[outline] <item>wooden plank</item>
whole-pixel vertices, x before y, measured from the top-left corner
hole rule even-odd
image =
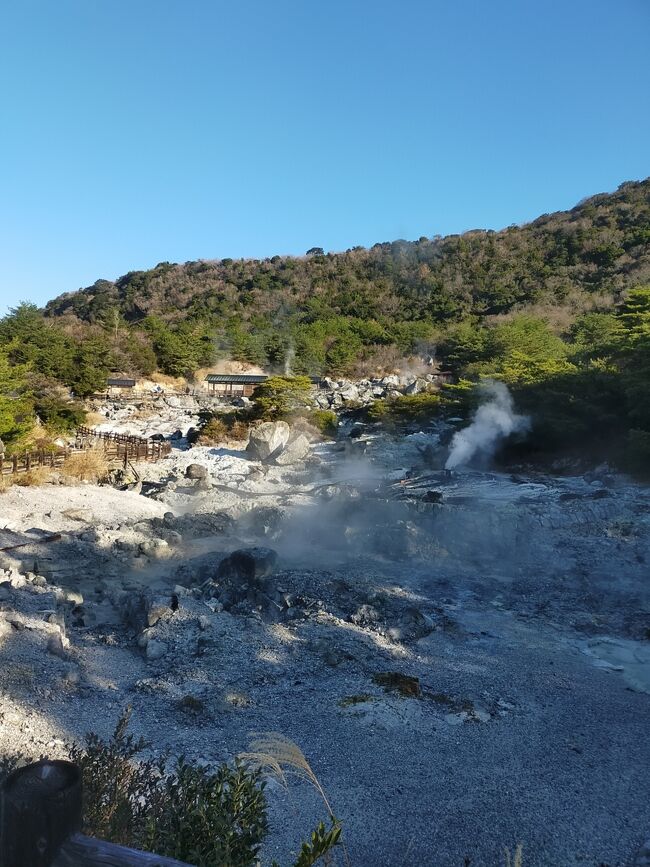
[[[136,850],[88,837],[81,834],[74,834],[61,848],[51,867],[191,867],[191,865],[170,858]]]

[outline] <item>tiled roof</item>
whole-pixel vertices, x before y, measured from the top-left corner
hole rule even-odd
[[[136,379],[118,378],[107,378],[107,386],[134,387],[136,383]]]
[[[209,374],[205,377],[207,382],[213,384],[257,384],[265,382],[268,378],[268,375],[238,374]]]

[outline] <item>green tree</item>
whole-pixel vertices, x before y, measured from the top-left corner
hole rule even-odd
[[[254,390],[252,398],[257,416],[269,420],[275,420],[287,417],[299,410],[308,409],[312,407],[311,393],[312,383],[308,376],[272,376]]]
[[[107,376],[111,368],[110,346],[103,335],[99,334],[88,338],[78,343],[74,351],[72,362],[72,369],[67,382],[76,396],[82,398],[105,389]]]
[[[20,365],[11,365],[6,351],[0,348],[0,437],[9,449],[19,444],[20,440],[31,428],[34,421],[33,406],[27,391],[27,367]]]

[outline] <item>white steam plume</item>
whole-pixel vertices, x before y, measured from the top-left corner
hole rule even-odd
[[[450,453],[445,465],[446,469],[453,469],[466,464],[479,455],[486,457],[492,456],[500,440],[514,433],[524,432],[529,429],[530,424],[527,416],[517,415],[514,411],[514,403],[512,397],[505,384],[495,381],[487,381],[481,385],[481,390],[487,400],[477,409],[472,422],[468,427],[456,433],[451,442]]]
[[[289,376],[292,374],[292,370],[293,362],[295,358],[295,349],[292,341],[288,347],[286,351],[284,363],[284,372],[285,376]]]

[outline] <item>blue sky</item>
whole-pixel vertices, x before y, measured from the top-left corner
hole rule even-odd
[[[315,244],[331,251],[388,240],[503,226],[574,205],[580,198],[650,175],[650,4],[645,0],[400,0],[13,0],[0,10],[0,80],[2,84],[0,151],[0,308],[27,299],[43,303],[57,294],[164,261],[301,253]]]

